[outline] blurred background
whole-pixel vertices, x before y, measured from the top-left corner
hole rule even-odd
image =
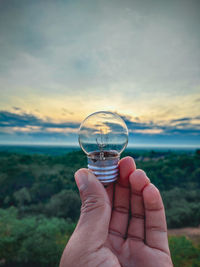
[[[80,150],[77,139],[77,132],[82,120],[91,113],[101,110],[116,112],[125,120],[129,130],[129,145],[122,156],[130,155],[134,157],[138,167],[144,169],[154,184],[160,189],[165,203],[171,251],[175,266],[200,266],[200,123],[200,4],[198,0],[145,0],[141,1],[137,0],[94,0],[60,0],[56,1],[30,0],[0,0],[0,266],[57,266],[63,249],[75,226],[79,215],[80,202],[73,176],[76,170],[87,165],[86,157]]]

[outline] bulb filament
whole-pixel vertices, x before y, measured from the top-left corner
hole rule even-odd
[[[100,151],[100,160],[104,160],[105,159],[104,154],[104,148],[107,144],[103,141],[105,140],[102,129],[100,129],[100,141],[99,143],[98,138],[96,138],[96,142]],[[108,138],[106,135],[106,142]]]

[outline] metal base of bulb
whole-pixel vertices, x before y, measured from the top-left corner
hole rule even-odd
[[[114,182],[118,179],[119,173],[118,163],[119,161],[119,155],[117,152],[113,151],[103,151],[103,153],[99,152],[93,152],[88,155],[88,168],[94,173],[97,178],[104,186],[108,186],[110,184]]]

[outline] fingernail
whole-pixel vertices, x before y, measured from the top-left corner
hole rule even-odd
[[[83,170],[80,170],[75,173],[75,177],[76,183],[80,191],[81,190],[82,190],[86,188],[88,184],[88,174],[87,172]]]

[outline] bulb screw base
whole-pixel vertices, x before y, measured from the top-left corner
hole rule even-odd
[[[118,179],[119,175],[119,170],[118,166],[119,158],[119,154],[115,152],[113,152],[107,151],[109,152],[104,151],[103,153],[103,157],[102,158],[102,153],[98,152],[93,152],[88,155],[88,166],[89,170],[91,170],[97,178],[104,186],[108,186],[109,184],[114,182]]]

